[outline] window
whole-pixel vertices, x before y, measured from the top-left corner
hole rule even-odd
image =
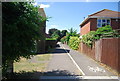
[[[101,27],[108,25],[110,25],[110,19],[97,19],[97,26],[98,28]]]

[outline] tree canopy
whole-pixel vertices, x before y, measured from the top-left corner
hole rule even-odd
[[[39,31],[42,23],[42,22],[46,21],[39,15],[38,11],[38,7],[34,7],[31,3],[32,2],[3,2],[2,5],[2,34],[2,44],[3,42],[2,49],[3,50],[2,52],[3,68],[7,67],[7,63],[12,60],[14,61],[18,61],[20,58],[21,57],[29,58],[31,55],[35,54],[35,49],[36,51],[35,44],[36,44],[35,41],[36,40],[40,39],[42,35],[41,35]]]
[[[62,30],[61,33],[61,37],[62,37],[66,36],[67,30]]]
[[[53,33],[59,29],[53,28],[51,28],[51,30],[50,28],[48,32],[51,37]]]

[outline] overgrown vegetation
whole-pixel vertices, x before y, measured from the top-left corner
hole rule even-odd
[[[82,42],[86,44],[91,47],[92,47],[94,41],[99,39],[104,38],[116,37],[120,37],[119,33],[115,30],[113,30],[111,26],[108,25],[97,29],[96,31],[92,31],[87,34],[83,35],[82,38]]]
[[[57,29],[53,28],[52,29],[48,29],[50,30],[48,31],[50,36],[52,37],[50,38],[57,39],[55,40],[60,41],[61,38],[65,36],[66,36],[67,30],[63,30],[61,31]]]
[[[38,11],[38,7],[34,7],[31,2],[3,2],[2,5],[2,37],[2,68],[3,66],[2,73],[3,73],[2,75],[4,76],[9,65],[9,64],[13,64],[14,61],[19,61],[20,57],[30,58],[30,56],[35,54],[36,50],[35,45],[36,45],[35,40],[38,40],[43,38],[41,33],[39,31],[43,25],[43,24],[46,20],[46,18],[41,17]]]
[[[62,37],[60,41],[63,43],[67,42],[66,36]]]
[[[98,39],[98,37],[95,37],[96,33],[95,31],[93,31],[89,32],[89,33],[82,36],[82,40],[81,41],[89,46],[92,46],[93,43],[96,38]]]
[[[69,30],[66,34],[66,36],[62,37],[60,41],[63,43],[67,43],[70,47],[71,48],[75,50],[77,50],[80,42],[79,35],[78,33],[77,35],[77,30],[76,30],[72,28],[70,29]]]
[[[70,48],[75,49],[73,50],[77,50],[79,47],[80,41],[79,37],[77,37],[71,36],[69,40],[69,44]]]
[[[66,33],[66,37],[65,35],[62,39],[61,37],[61,41],[62,43],[67,42],[65,43],[69,44],[70,36],[74,36],[79,37],[79,34],[77,34],[77,30],[76,30],[72,28],[70,28],[68,32]]]

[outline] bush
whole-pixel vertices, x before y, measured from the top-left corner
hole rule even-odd
[[[62,37],[60,41],[63,43],[66,42],[66,36]]]
[[[80,40],[79,37],[71,36],[69,42],[69,44],[70,48],[71,48],[75,50],[77,50],[79,47]]]
[[[112,27],[108,25],[107,26],[99,28],[95,31],[92,31],[87,34],[83,35],[82,38],[82,42],[86,44],[91,47],[92,47],[94,41],[99,39],[102,38],[115,37],[120,37],[120,36],[117,31],[113,30],[112,31]]]
[[[91,47],[93,43],[93,42],[95,39],[96,32],[94,31],[93,31],[89,32],[89,33],[82,36],[82,42],[86,44]]]

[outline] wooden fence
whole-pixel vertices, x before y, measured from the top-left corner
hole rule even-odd
[[[120,68],[119,70],[120,66],[120,38],[105,38],[101,39],[95,42],[92,48],[87,46],[88,45],[86,45],[82,43],[80,43],[79,50],[81,52],[100,62],[105,64],[109,66],[114,69],[120,73]]]

